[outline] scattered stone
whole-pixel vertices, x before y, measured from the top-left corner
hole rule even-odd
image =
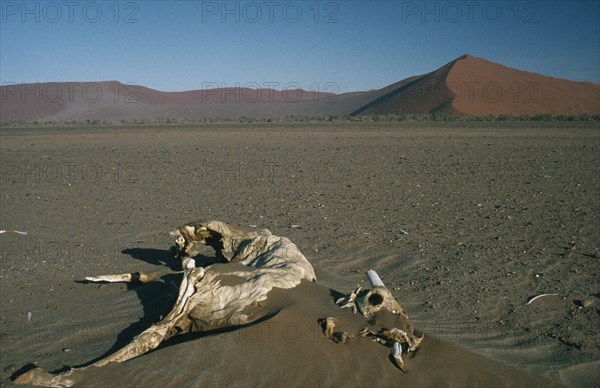
[[[593,305],[595,302],[594,298],[585,298],[587,299],[579,300],[575,300],[574,303],[581,308],[587,308]]]

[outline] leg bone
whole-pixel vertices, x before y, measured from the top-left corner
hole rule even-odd
[[[123,362],[146,353],[155,348],[163,341],[179,333],[178,327],[187,330],[190,326],[188,315],[191,307],[188,302],[195,291],[195,283],[203,278],[205,271],[201,268],[195,268],[185,269],[184,277],[181,284],[177,301],[171,312],[162,320],[135,337],[133,341],[121,349],[105,358],[89,366],[81,368],[75,368],[57,375],[53,375],[40,368],[32,369],[15,379],[15,384],[31,384],[52,387],[71,387],[74,382],[70,377],[73,371],[86,369],[90,367],[99,367],[112,362]]]
[[[154,274],[149,274],[137,272],[132,273],[118,274],[111,275],[107,275],[93,276],[85,277],[85,280],[92,282],[127,283],[147,283],[153,281],[158,277]]]

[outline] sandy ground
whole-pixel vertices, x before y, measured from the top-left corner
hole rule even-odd
[[[79,380],[86,386],[272,385],[485,386],[547,385],[548,381],[569,386],[596,386],[600,380],[600,151],[600,130],[596,126],[550,128],[558,124],[486,123],[487,127],[401,123],[397,124],[274,125],[270,127],[227,126],[192,128],[3,130],[0,134],[1,193],[0,229],[26,231],[27,235],[9,232],[1,235],[0,300],[0,385],[12,386],[11,377],[29,362],[51,371],[87,363],[115,350],[169,311],[177,291],[178,275],[165,275],[163,281],[138,287],[77,283],[83,276],[134,271],[167,271],[178,268],[167,252],[170,228],[195,219],[215,219],[241,225],[264,227],[295,242],[316,268],[319,285],[305,285],[282,296],[281,313],[270,320],[239,330],[176,339],[156,351],[127,363],[83,373]],[[330,288],[346,293],[365,281],[364,270],[376,269],[420,330],[427,334],[423,349],[408,361],[409,373],[401,373],[389,362],[387,349],[374,343],[333,344],[322,337],[314,316],[333,311]],[[556,293],[527,305],[528,298],[543,293]]]

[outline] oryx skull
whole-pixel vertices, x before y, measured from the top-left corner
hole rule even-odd
[[[355,313],[359,311],[374,328],[366,327],[360,331],[359,336],[364,337],[371,336],[376,341],[389,346],[392,350],[392,358],[394,362],[401,370],[406,371],[402,355],[415,350],[419,347],[424,336],[417,336],[414,332],[414,327],[407,314],[385,286],[375,271],[369,270],[366,274],[372,288],[365,290],[358,286],[355,291],[337,300],[338,305],[343,308],[351,308]],[[333,329],[329,328],[329,332],[333,332]],[[329,336],[325,335],[334,340],[336,339]],[[334,322],[329,320],[323,322]]]

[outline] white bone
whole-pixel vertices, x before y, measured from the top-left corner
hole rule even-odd
[[[557,296],[559,295],[554,293],[550,293],[548,294],[541,294],[533,297],[529,299],[527,303],[525,304],[529,305],[530,304],[539,298],[547,296]]]
[[[152,274],[140,273],[127,273],[123,274],[115,274],[95,276],[85,277],[85,280],[92,282],[98,282],[121,283],[119,282],[128,283],[135,282],[146,283],[156,279],[156,275]]]
[[[20,231],[16,230],[0,230],[0,234],[9,233],[21,234],[22,235],[27,235],[27,232]]]
[[[127,273],[125,274],[121,274],[105,275],[85,277],[85,280],[93,282],[108,282],[112,283],[121,282],[127,282],[125,283],[131,282],[132,278],[132,274],[131,273]]]

